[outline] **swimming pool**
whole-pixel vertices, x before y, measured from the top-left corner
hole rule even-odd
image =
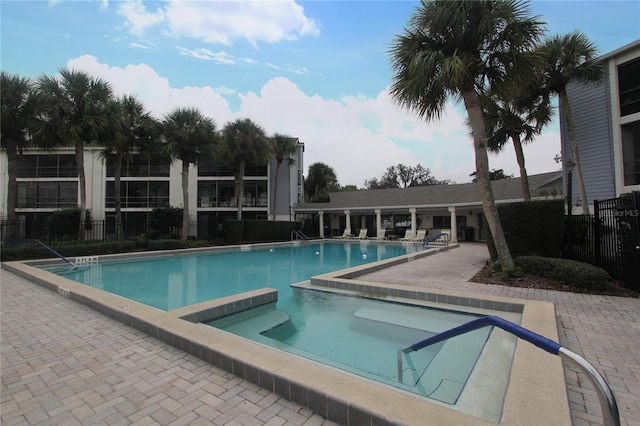
[[[221,252],[204,252],[169,256],[102,262],[71,270],[67,267],[53,271],[70,279],[164,310],[169,310],[258,288],[269,287],[278,289],[280,301],[289,299],[291,292],[291,284],[307,280],[312,276],[366,264],[424,250],[421,244],[397,244],[365,242],[326,242],[251,248],[247,246]]]
[[[292,288],[292,284],[307,281],[314,276],[369,264],[425,250],[421,244],[322,241],[323,242],[255,248],[246,246],[223,252],[94,263],[86,267],[58,272],[70,279],[167,311],[270,286],[277,290],[278,301],[205,323],[239,336],[425,397],[452,405],[456,404],[491,333],[491,328],[481,329],[417,352],[404,355],[402,377],[398,373],[397,351],[433,335],[477,318],[474,314],[449,310],[431,309],[337,294]],[[497,404],[502,405],[506,381],[496,397]],[[495,417],[501,410],[493,410]],[[511,365],[507,359],[506,370]]]
[[[317,291],[295,289],[287,303],[271,304],[209,322],[207,324],[260,343],[338,368],[413,393],[452,405],[457,402],[491,332],[491,328],[484,328],[403,356],[402,377],[399,377],[397,354],[400,349],[479,317],[473,314],[405,305]],[[497,401],[501,404],[505,386],[501,395],[497,395]]]
[[[1,267],[50,289],[60,296],[72,299],[141,331],[163,342],[266,389],[277,393],[339,424],[421,424],[425,419],[440,424],[490,424],[495,422],[485,415],[487,403],[493,400],[491,384],[499,380],[508,380],[500,424],[537,425],[569,422],[568,405],[561,360],[526,343],[506,348],[513,356],[512,367],[505,377],[500,377],[501,358],[482,354],[454,409],[448,405],[363,379],[265,346],[200,323],[223,313],[245,309],[256,300],[258,306],[277,299],[275,289],[264,288],[167,311],[145,305],[46,271],[41,267],[51,265],[65,266],[61,260],[51,259],[42,261],[4,262]],[[521,326],[558,341],[553,303],[465,293],[367,281],[359,278],[361,274],[395,264],[399,265],[439,252],[431,249],[317,276],[307,282],[297,283],[296,287],[370,297],[402,303],[502,316],[509,320],[510,312],[516,312]],[[226,247],[171,252],[153,252],[100,256],[96,261],[107,263],[112,260],[171,258],[186,252],[227,251]],[[504,349],[499,337],[501,330],[495,329],[484,348]],[[277,249],[280,245],[259,245],[265,247]]]

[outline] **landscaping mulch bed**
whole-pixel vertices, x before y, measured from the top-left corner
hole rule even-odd
[[[640,297],[640,293],[631,290],[618,285],[613,285],[610,289],[603,291],[592,291],[573,287],[547,278],[529,275],[522,276],[524,277],[504,279],[500,272],[494,272],[490,266],[485,266],[482,270],[475,275],[470,281],[476,283],[491,284],[514,287],[564,291],[568,292],[592,294],[617,296],[622,297],[631,297],[636,298]]]

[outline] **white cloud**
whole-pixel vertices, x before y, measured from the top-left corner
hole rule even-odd
[[[165,14],[162,9],[158,9],[154,12],[149,12],[141,0],[131,0],[118,3],[117,13],[125,17],[126,21],[125,25],[134,35],[142,35],[147,28],[160,24],[165,20]]]
[[[211,50],[202,48],[196,49],[189,49],[181,47],[177,47],[178,51],[183,55],[205,60],[212,61],[219,64],[228,65],[232,65],[236,64],[236,59],[231,55],[223,51],[216,52],[212,52]]]
[[[156,118],[160,118],[177,107],[197,107],[207,116],[213,119],[219,127],[229,120],[231,113],[228,103],[218,91],[210,86],[177,88],[171,87],[168,79],[160,76],[152,68],[145,64],[129,65],[124,68],[114,67],[99,63],[95,57],[87,55],[68,61],[67,67],[82,70],[110,82],[116,95],[127,94],[132,94],[137,96],[153,114]]]
[[[244,39],[255,45],[259,42],[275,43],[285,40],[294,40],[306,35],[317,35],[321,29],[318,21],[305,15],[304,8],[293,0],[263,1],[232,0],[226,1],[168,1],[165,6],[150,13],[141,0],[132,0],[118,4],[118,11],[126,20],[125,24],[133,34],[140,35],[149,27],[160,25],[172,36],[177,38],[186,37],[209,43],[231,44],[233,40]]]
[[[209,86],[176,88],[145,64],[131,65],[121,68],[99,63],[95,57],[86,55],[68,62],[68,67],[83,70],[110,82],[116,94],[135,94],[158,119],[176,107],[196,107],[214,120],[219,128],[235,118],[249,118],[264,128],[268,133],[281,132],[297,137],[305,144],[305,172],[312,163],[322,162],[334,168],[341,185],[352,184],[362,188],[365,180],[381,176],[388,167],[400,163],[413,166],[419,164],[430,169],[434,177],[441,180],[448,179],[459,183],[470,182],[469,174],[475,170],[474,152],[465,121],[466,114],[453,104],[448,104],[439,121],[426,123],[394,104],[387,90],[381,91],[376,98],[350,96],[337,100],[304,93],[296,84],[283,77],[274,78],[265,83],[259,92],[238,93],[241,103],[238,111],[232,111],[224,95],[234,94],[236,90],[224,86],[215,88]],[[525,146],[528,174],[541,173],[560,169],[552,158],[559,152],[559,134],[549,130],[533,143]],[[508,174],[520,176],[512,146],[508,145],[502,154],[490,156],[490,169],[503,169]]]
[[[129,43],[129,47],[136,49],[151,50],[153,49],[153,47],[139,43],[131,42],[133,43]]]

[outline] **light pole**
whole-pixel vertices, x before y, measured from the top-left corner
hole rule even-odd
[[[567,258],[572,259],[572,173],[575,163],[570,159],[565,163],[565,167],[567,171],[567,237]]]

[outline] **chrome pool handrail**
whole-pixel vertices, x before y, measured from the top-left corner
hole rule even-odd
[[[403,355],[462,334],[481,328],[489,326],[496,326],[550,353],[572,362],[578,366],[589,378],[597,392],[603,413],[604,426],[620,426],[619,410],[613,392],[600,372],[590,363],[586,359],[556,342],[497,316],[484,316],[416,343],[406,348],[398,350],[397,356],[398,382],[403,383]]]

